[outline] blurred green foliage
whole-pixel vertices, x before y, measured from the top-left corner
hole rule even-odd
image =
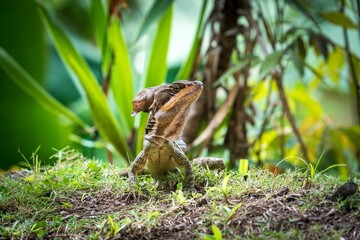
[[[207,21],[216,1],[201,1],[190,4],[178,1],[148,1],[60,0],[47,1],[3,0],[0,4],[0,33],[0,45],[10,56],[2,54],[0,59],[1,97],[1,152],[7,161],[2,161],[0,168],[7,168],[21,160],[17,147],[27,156],[39,146],[43,145],[38,153],[42,159],[48,159],[52,148],[61,148],[67,145],[79,148],[88,155],[112,159],[126,166],[141,148],[147,115],[142,113],[140,117],[131,118],[131,100],[140,89],[194,76],[205,79],[206,63],[209,56],[205,49],[212,46]],[[269,111],[269,103],[280,102],[272,74],[274,70],[284,69],[282,77],[289,106],[296,119],[300,133],[306,144],[310,161],[316,162],[322,152],[326,150],[318,169],[323,169],[332,164],[347,164],[348,168],[340,170],[345,174],[359,169],[360,129],[351,119],[354,115],[351,83],[348,78],[349,63],[344,45],[330,33],[345,30],[350,32],[350,36],[359,42],[358,36],[351,34],[358,33],[359,21],[353,13],[355,7],[348,4],[344,14],[338,9],[339,1],[334,0],[323,9],[321,0],[308,5],[296,0],[253,2],[254,9],[264,15],[255,20],[264,22],[259,31],[268,37],[268,42],[256,42],[259,46],[245,59],[238,58],[235,50],[231,57],[231,67],[217,81],[214,87],[222,84],[223,90],[217,90],[216,106],[220,109],[236,82],[235,75],[251,64],[251,73],[248,81],[251,91],[245,104],[256,108],[255,121],[248,128],[248,141],[254,143],[249,150],[250,163],[269,167],[273,166],[284,157],[301,155],[301,146],[294,135],[291,125],[285,118],[282,107],[274,107],[274,111]],[[229,151],[223,146],[231,112],[237,110],[228,108],[230,113],[226,114],[211,136],[212,147],[199,152],[203,155],[219,155],[228,160]],[[36,103],[36,99],[24,94],[13,82],[20,79],[28,82],[27,92],[36,93],[35,81],[41,84],[55,99],[59,111],[53,110],[51,114]],[[3,71],[11,57],[20,65],[12,70],[18,74],[12,80]],[[359,57],[355,49],[351,52],[356,75],[360,76]],[[247,44],[239,37],[238,47],[239,51]],[[259,50],[264,43],[271,51],[264,53]],[[264,118],[269,118],[266,126],[262,130],[262,123]],[[282,7],[287,16],[277,15]],[[187,44],[183,44],[183,35],[188,38]],[[208,123],[203,123],[200,129],[204,130]],[[292,160],[293,165],[302,164]],[[46,42],[45,29],[49,38]]]
[[[52,148],[60,148],[69,143],[67,136],[71,130],[69,127],[64,126],[58,118],[47,111],[40,106],[30,97],[20,90],[14,83],[10,81],[9,77],[0,69],[0,98],[1,106],[0,117],[1,121],[0,130],[0,152],[2,159],[0,162],[0,168],[7,168],[23,160],[18,150],[28,156],[40,145],[42,146],[39,152],[46,158],[53,154]],[[5,49],[40,83],[44,83],[44,80],[48,50],[44,29],[38,14],[37,6],[33,1],[23,0],[5,0],[0,2],[0,29],[1,33],[0,42],[0,46]]]

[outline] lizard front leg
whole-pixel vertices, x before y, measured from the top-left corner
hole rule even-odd
[[[146,163],[146,159],[144,156],[144,151],[141,151],[137,156],[131,166],[128,174],[129,176],[129,181],[130,187],[133,187],[138,183],[137,178],[137,174],[142,170]]]
[[[175,162],[179,167],[184,169],[184,178],[185,186],[189,188],[192,192],[194,189],[194,176],[192,170],[191,164],[183,152],[180,148],[174,146],[174,152],[172,156],[172,157]]]

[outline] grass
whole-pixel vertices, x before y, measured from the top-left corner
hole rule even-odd
[[[10,173],[0,178],[0,239],[14,238],[103,239],[107,238],[122,239],[185,239],[270,239],[338,239],[342,237],[346,239],[355,239],[360,237],[360,199],[359,192],[344,200],[330,201],[325,199],[333,194],[336,188],[343,184],[338,177],[323,174],[319,175],[310,187],[304,187],[303,183],[308,176],[305,170],[288,171],[276,176],[266,170],[252,169],[247,173],[247,177],[234,171],[213,171],[194,167],[196,192],[190,192],[182,188],[182,173],[172,173],[155,182],[149,175],[139,176],[140,188],[134,192],[129,189],[127,179],[119,176],[122,169],[112,166],[100,161],[86,159],[74,151],[59,151],[54,157],[58,159],[54,166],[41,166],[35,155],[32,170]],[[359,176],[354,176],[352,180],[359,184]]]

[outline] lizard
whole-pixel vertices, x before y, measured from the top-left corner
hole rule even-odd
[[[199,81],[193,81],[181,80],[172,83],[144,89],[137,94],[132,102],[133,107],[132,116],[134,116],[139,112],[149,112],[149,115],[145,131],[143,142],[143,149],[137,156],[131,165],[128,173],[130,186],[133,187],[138,184],[137,175],[145,166],[153,178],[163,173],[173,170],[180,166],[184,171],[184,186],[194,191],[194,178],[192,169],[192,165],[208,165],[209,169],[218,168],[226,168],[223,160],[219,158],[200,158],[194,159],[192,163],[189,161],[184,152],[186,146],[185,142],[181,139],[182,132],[188,116],[191,106],[199,97],[203,89],[203,84]]]

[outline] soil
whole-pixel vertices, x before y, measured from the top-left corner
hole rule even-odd
[[[90,193],[86,190],[80,190],[60,196],[45,193],[43,197],[53,199],[52,206],[56,206],[42,217],[33,209],[19,209],[17,202],[10,202],[0,207],[0,215],[15,214],[21,211],[23,215],[39,219],[47,222],[47,230],[43,238],[48,239],[83,239],[87,237],[96,235],[98,239],[202,239],[205,234],[212,235],[212,225],[216,225],[220,229],[223,239],[240,239],[244,238],[263,239],[291,238],[302,239],[360,239],[360,194],[356,183],[349,183],[332,190],[323,188],[319,185],[303,188],[294,192],[287,187],[280,188],[276,191],[253,189],[248,191],[237,197],[231,195],[227,197],[221,196],[211,198],[206,194],[204,186],[196,186],[198,193],[197,197],[186,197],[183,204],[175,203],[173,196],[169,195],[170,190],[164,190],[151,194],[144,192],[123,192],[104,187],[101,191]],[[108,233],[112,231],[108,219],[111,215],[120,229],[113,235]],[[0,227],[12,227],[18,221],[5,221],[1,216]],[[59,220],[60,224],[50,227],[55,215]],[[29,239],[37,238],[36,234],[30,231]],[[128,218],[130,222],[122,224],[121,221]],[[221,212],[221,205],[228,209]]]
[[[231,198],[217,202],[217,205],[229,204],[231,206],[241,205],[229,219],[226,223],[222,222],[216,223],[225,236],[249,237],[266,236],[266,232],[274,231],[279,232],[287,232],[293,230],[299,231],[304,239],[324,239],[324,236],[331,236],[333,230],[340,234],[345,239],[360,239],[360,216],[359,212],[360,200],[359,192],[352,196],[353,201],[349,201],[344,206],[340,206],[338,201],[323,200],[323,198],[307,196],[314,190],[306,190],[294,193],[287,188],[283,188],[277,193],[269,197],[266,192],[251,192],[239,198]],[[70,199],[57,199],[57,201],[69,201],[73,207],[72,209],[63,209],[60,213],[65,221],[70,218],[76,216],[78,220],[85,218],[92,218],[102,215],[112,214],[119,211],[123,218],[132,217],[131,210],[139,211],[139,208],[144,208],[143,211],[150,211],[156,209],[159,213],[164,213],[154,226],[150,227],[130,224],[123,228],[113,239],[195,239],[201,237],[200,233],[212,234],[210,220],[205,217],[214,212],[209,200],[205,196],[187,205],[174,207],[172,201],[155,197],[150,198],[145,195],[139,195],[128,193],[120,195],[105,190],[96,196],[83,198],[82,192]],[[56,232],[49,232],[46,237],[51,238],[64,236],[72,237],[61,233],[58,228]],[[84,235],[90,233],[93,229],[82,229]]]

